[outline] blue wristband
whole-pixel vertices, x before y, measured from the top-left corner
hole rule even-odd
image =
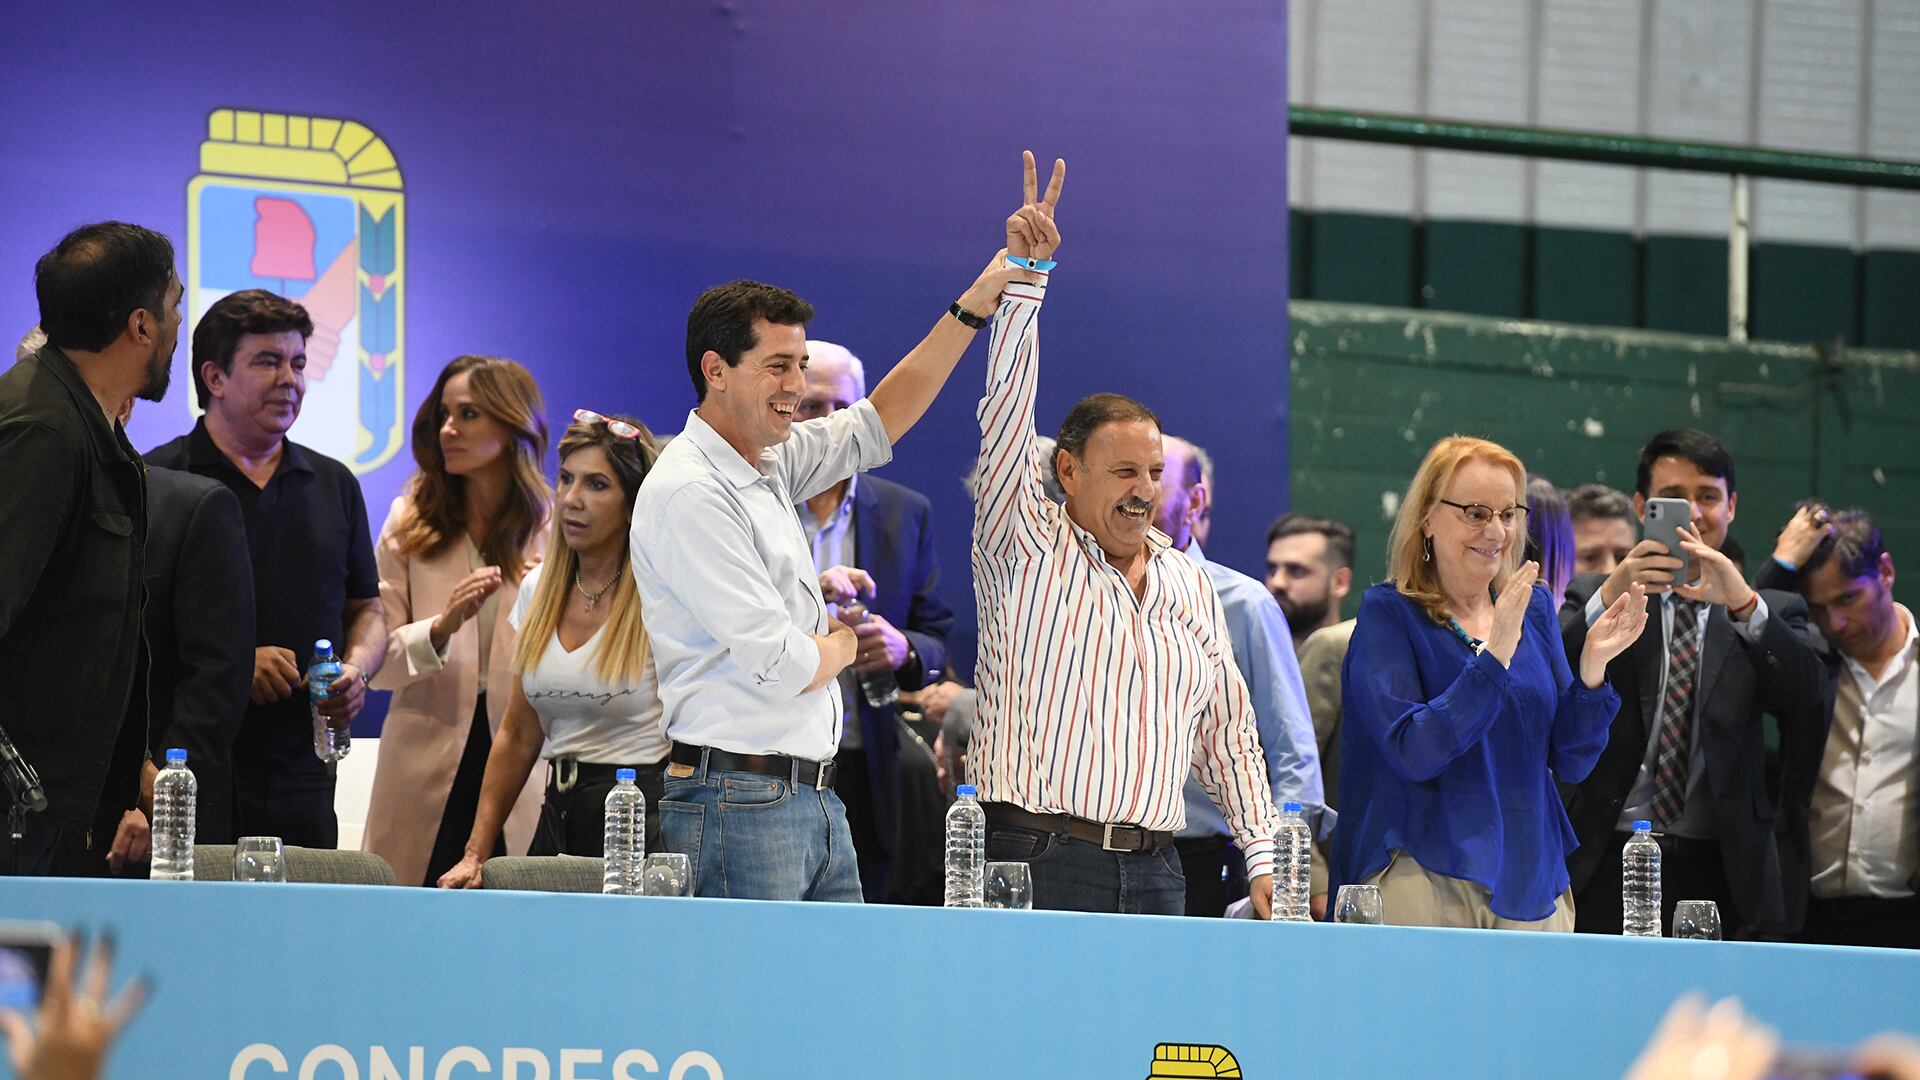
[[[1012,268],[1042,272],[1049,272],[1057,266],[1057,261],[1018,257],[1009,255],[1006,260],[1008,265]]]

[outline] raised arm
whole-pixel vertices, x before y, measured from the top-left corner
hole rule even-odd
[[[1050,511],[1040,471],[1050,465],[1037,459],[1033,416],[1038,374],[1038,314],[1045,297],[1047,280],[1043,271],[1033,281],[1011,284],[1004,290],[991,333],[986,388],[976,412],[982,435],[976,487],[975,551],[991,561],[1004,561],[1032,555],[1045,547]],[[1064,179],[1064,162],[1057,162],[1046,201],[1035,200],[1036,169],[1030,152],[1025,155],[1025,181],[1028,203],[1007,221],[1009,256],[1046,260],[1057,250],[1058,232],[1051,228],[1052,204]]]
[[[964,324],[957,315],[942,315],[924,339],[893,368],[869,396],[884,425],[889,439],[896,443],[919,420],[939,392],[973,338],[977,327]],[[1014,282],[1032,282],[1032,272],[1010,266],[1005,256],[1049,258],[1059,244],[1059,235],[1053,221],[1065,175],[1065,161],[1057,160],[1044,198],[1038,197],[1034,158],[1030,151],[1024,154],[1024,203],[1008,220],[1008,248],[995,256],[958,301],[961,311],[976,320],[987,318],[999,303],[1004,290]]]

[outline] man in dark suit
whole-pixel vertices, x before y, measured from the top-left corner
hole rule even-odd
[[[1737,505],[1733,458],[1721,440],[1695,429],[1658,432],[1640,451],[1634,509],[1643,517],[1648,497],[1687,499],[1693,528],[1681,530],[1681,553],[1671,553],[1658,541],[1642,540],[1609,575],[1581,575],[1569,587],[1563,624],[1569,656],[1579,656],[1590,621],[1635,581],[1648,586],[1650,619],[1645,634],[1608,666],[1608,678],[1623,700],[1605,750],[1589,777],[1566,792],[1568,813],[1580,845],[1569,859],[1578,931],[1618,934],[1622,926],[1621,852],[1635,819],[1651,820],[1661,843],[1663,927],[1680,899],[1716,900],[1730,937],[1781,928],[1788,920],[1774,832],[1775,809],[1767,793],[1763,713],[1806,718],[1823,700],[1826,672],[1809,642],[1806,602],[1793,593],[1753,590],[1722,551]],[[1683,554],[1699,568],[1695,582],[1674,585]]]
[[[197,782],[196,843],[233,843],[232,749],[248,706],[255,642],[255,602],[251,564],[241,510],[235,495],[218,481],[167,468],[151,467],[147,470],[149,530],[146,552],[147,605],[144,620],[152,662],[147,694],[151,704],[150,740],[153,757],[162,759],[166,748],[184,748]]]
[[[854,627],[860,643],[855,664],[838,680],[847,706],[836,787],[846,809],[867,902],[939,903],[943,870],[939,823],[945,809],[930,750],[903,724],[894,705],[872,706],[862,688],[861,679],[891,675],[900,688],[913,690],[939,682],[946,666],[946,640],[954,615],[940,596],[928,500],[917,492],[874,476],[858,474],[796,507],[822,576],[822,592],[832,604],[859,599],[869,614]],[[798,421],[822,417],[856,403],[865,393],[864,371],[857,357],[832,342],[808,341],[807,390],[795,414]]]
[[[1774,553],[1755,577],[1756,586],[1795,590],[1806,599],[1819,635],[1814,641],[1830,675],[1823,709],[1814,721],[1782,730],[1780,847],[1791,924],[1803,926],[1795,941],[1920,949],[1920,724],[1920,635],[1911,610],[1893,599],[1895,568],[1878,526],[1864,510],[1850,509],[1836,512],[1812,500],[1801,505],[1778,537]]]

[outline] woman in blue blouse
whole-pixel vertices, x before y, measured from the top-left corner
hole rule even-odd
[[[1520,560],[1526,540],[1524,466],[1511,452],[1490,441],[1455,436],[1430,449],[1400,507],[1389,548],[1390,580],[1365,592],[1343,670],[1341,821],[1334,840],[1332,882],[1378,884],[1388,923],[1571,931],[1574,918],[1565,859],[1576,843],[1555,785],[1584,779],[1603,749],[1620,699],[1605,681],[1605,664],[1635,641],[1647,619],[1643,590],[1624,594],[1590,629],[1576,676],[1570,669],[1549,593],[1536,585],[1539,567]]]

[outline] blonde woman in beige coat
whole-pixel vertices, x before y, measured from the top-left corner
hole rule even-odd
[[[388,860],[400,882],[431,885],[460,859],[474,820],[488,753],[505,714],[517,640],[509,619],[525,569],[539,561],[552,497],[542,469],[548,441],[542,398],[530,373],[512,360],[464,355],[448,365],[414,418],[412,444],[418,470],[392,508],[376,548],[384,609],[390,630],[385,664],[372,686],[395,692],[382,732],[364,846]],[[538,816],[542,787],[530,779],[514,801],[496,854],[526,852]]]

